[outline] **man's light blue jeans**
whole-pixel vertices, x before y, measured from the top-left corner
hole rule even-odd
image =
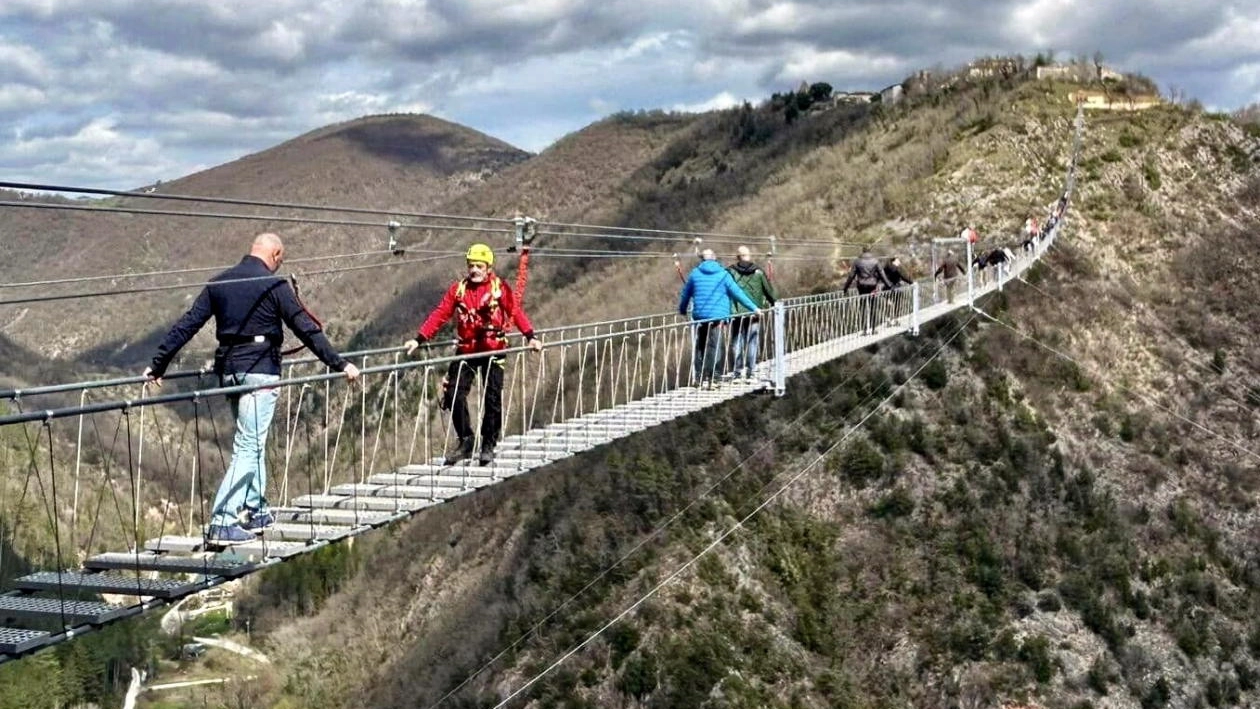
[[[256,390],[229,398],[236,424],[231,463],[217,491],[212,510],[211,526],[230,526],[239,523],[238,514],[245,506],[255,511],[267,510],[266,495],[267,477],[265,451],[268,432],[274,413],[279,393],[277,387]],[[278,382],[278,375],[250,373],[224,375],[223,386],[268,384]]]

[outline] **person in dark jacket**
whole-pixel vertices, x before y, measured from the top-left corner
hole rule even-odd
[[[887,290],[893,288],[877,259],[868,251],[864,251],[854,263],[842,290],[846,295],[850,287],[856,282],[859,295],[868,297],[861,300],[861,313],[859,318],[864,327],[863,334],[874,334],[877,323],[877,310],[874,294],[881,283]]]
[[[722,343],[722,328],[731,316],[732,301],[737,302],[749,311],[757,311],[757,305],[736,283],[730,273],[717,262],[715,253],[710,249],[705,249],[701,255],[702,261],[688,276],[680,294],[678,309],[679,315],[686,315],[690,304],[692,319],[696,325],[693,371],[696,383],[703,388],[711,387],[714,379],[720,370],[723,350]]]
[[[902,271],[899,257],[892,257],[884,267],[884,274],[886,279],[890,284],[892,288],[899,288],[905,285],[912,285],[913,281]]]
[[[214,316],[218,346],[215,352],[215,371],[223,386],[264,385],[279,381],[284,324],[330,369],[345,373],[350,381],[359,377],[358,369],[339,355],[326,338],[319,323],[307,312],[286,279],[273,275],[283,261],[284,247],[279,236],[266,232],[256,237],[247,256],[237,265],[212,278],[188,310],[165,336],[144,375],[157,386],[175,355]],[[267,476],[264,448],[278,397],[278,388],[261,388],[228,397],[236,422],[232,459],[216,494],[206,535],[207,543],[222,546],[254,541],[254,534],[275,523],[266,501]]]
[[[938,277],[943,278],[945,283],[948,302],[952,303],[954,296],[954,287],[957,279],[962,273],[962,269],[953,251],[949,249],[946,253],[940,265],[936,270],[934,274],[934,278]]]
[[[908,277],[902,269],[899,257],[893,257],[884,265],[884,275],[894,290],[913,285],[913,280]],[[898,304],[894,302],[892,306],[894,314],[889,319],[890,324],[894,326],[898,324],[899,319],[895,314]]]
[[[735,376],[741,376],[750,379],[754,378],[759,352],[760,319],[757,311],[750,311],[737,301],[732,304],[734,315],[730,330],[732,370]],[[740,246],[737,251],[737,261],[727,269],[738,286],[757,306],[758,311],[773,305],[777,299],[775,291],[766,273],[753,262],[751,251],[747,246]]]

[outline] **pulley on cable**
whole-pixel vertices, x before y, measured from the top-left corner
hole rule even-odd
[[[405,249],[399,245],[397,235],[402,226],[400,222],[391,219],[387,224],[388,236],[388,248],[393,256],[401,256],[405,254]]]
[[[532,244],[537,235],[538,223],[536,219],[518,214],[513,218],[514,232],[514,245],[508,248],[509,252],[519,252],[520,254],[515,284],[515,290],[518,303],[524,304],[527,279],[529,255]]]
[[[695,237],[692,242],[693,250],[693,254],[698,262],[701,258],[701,246],[704,240],[700,237]],[[673,256],[676,272],[682,282],[686,282],[686,275],[684,274],[678,254],[674,252]]]

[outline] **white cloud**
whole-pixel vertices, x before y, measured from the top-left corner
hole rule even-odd
[[[843,50],[819,51],[800,49],[790,55],[775,76],[775,80],[780,83],[793,83],[801,81],[816,81],[825,78],[833,81],[882,75],[887,76],[907,74],[910,70],[902,61],[894,57],[865,55]]]
[[[0,113],[9,112],[25,112],[33,110],[47,103],[47,96],[43,90],[21,84],[2,84],[0,88]]]
[[[741,104],[744,100],[727,91],[724,91],[704,101],[690,104],[676,104],[671,107],[671,110],[680,112],[699,113],[730,108]]]
[[[18,145],[0,145],[7,171],[29,164],[99,184],[134,186],[141,155],[160,164],[166,178],[263,148],[321,125],[369,113],[416,111],[437,113],[532,150],[613,111],[646,108],[712,109],[793,87],[801,81],[825,81],[839,88],[879,88],[925,66],[958,64],[984,54],[1058,50],[1059,57],[1103,50],[1108,62],[1122,69],[1146,71],[1164,85],[1174,83],[1211,104],[1230,108],[1255,100],[1260,89],[1260,6],[1240,0],[1014,0],[603,0],[189,0],[139,4],[132,0],[3,0],[0,4],[0,135],[25,136]],[[99,156],[86,171],[91,140]],[[21,177],[41,179],[32,166]]]

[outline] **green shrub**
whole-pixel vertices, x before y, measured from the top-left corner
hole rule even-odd
[[[925,366],[921,374],[924,384],[931,390],[938,391],[944,388],[948,383],[949,378],[948,371],[944,362],[939,357]]]
[[[848,445],[837,461],[833,466],[833,472],[839,473],[843,478],[856,485],[860,486],[883,475],[885,464],[884,456],[870,443],[864,439],[858,439]]]
[[[1143,165],[1143,175],[1148,188],[1153,191],[1157,191],[1161,188],[1162,184],[1161,176],[1158,167],[1153,160],[1147,160]]]
[[[1038,683],[1044,684],[1052,678],[1054,673],[1054,665],[1049,650],[1049,640],[1043,636],[1039,635],[1025,640],[1019,650],[1018,657],[1029,669]]]
[[[870,508],[870,513],[877,518],[898,518],[907,516],[913,513],[916,505],[915,500],[907,489],[901,486],[897,486]]]
[[[616,685],[619,690],[640,700],[657,689],[658,684],[657,673],[657,663],[654,655],[648,651],[630,657],[625,663],[620,675],[617,679]]]

